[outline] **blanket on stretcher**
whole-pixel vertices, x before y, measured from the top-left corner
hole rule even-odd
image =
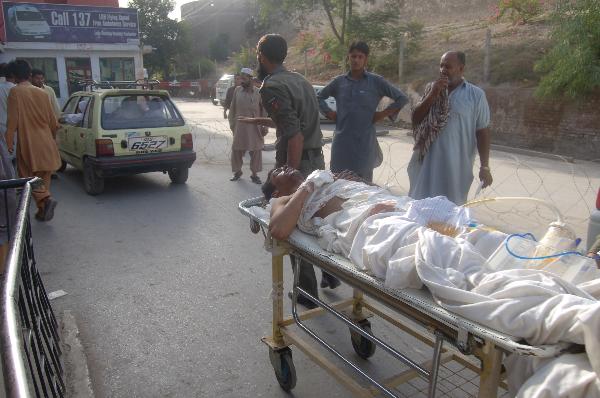
[[[298,224],[299,229],[317,236],[320,246],[349,258],[358,268],[385,280],[386,286],[399,289],[428,287],[438,304],[450,311],[506,334],[521,338],[534,345],[570,342],[585,345],[585,353],[564,355],[553,359],[538,359],[510,356],[505,361],[511,395],[522,397],[600,397],[600,278],[574,285],[549,272],[527,269],[493,270],[486,266],[491,255],[503,242],[507,235],[480,229],[463,230],[458,236],[452,237],[441,234],[427,227],[427,222],[452,223],[464,223],[468,217],[463,210],[441,197],[420,201],[394,196],[384,189],[346,180],[336,180],[326,171],[319,171],[308,177],[317,182],[318,189],[308,198]],[[346,199],[342,209],[323,219],[312,216],[330,199],[335,196]],[[393,204],[393,210],[374,214],[373,209],[380,203]]]

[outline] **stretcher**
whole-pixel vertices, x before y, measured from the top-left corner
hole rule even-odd
[[[286,241],[276,241],[267,232],[269,215],[264,208],[262,197],[241,201],[239,211],[250,219],[250,227],[253,233],[264,232],[265,246],[272,256],[272,333],[261,340],[269,347],[269,357],[279,384],[287,392],[296,385],[296,374],[290,347],[295,346],[358,397],[371,397],[376,396],[399,397],[394,388],[417,377],[428,380],[427,397],[435,397],[440,365],[454,360],[479,375],[478,397],[497,397],[499,387],[506,389],[505,374],[502,364],[505,355],[514,354],[543,358],[554,357],[566,352],[574,352],[581,348],[567,343],[533,346],[447,311],[436,303],[427,289],[392,289],[385,287],[383,281],[358,270],[348,259],[322,249],[315,238],[296,229]],[[379,347],[404,364],[409,369],[385,380],[376,380],[307,326],[305,320],[330,313],[350,329],[351,343],[357,355],[364,359],[371,357]],[[353,288],[352,297],[333,303],[327,303],[311,295],[298,285],[298,259],[302,259],[335,276]],[[433,348],[431,358],[421,363],[411,358],[411,353],[402,353],[373,334],[369,319],[373,316],[378,316],[393,326]],[[283,285],[283,257],[290,254],[294,271],[291,317],[284,318],[283,311],[284,290]],[[319,346],[323,347],[354,373],[358,374],[372,386],[366,387],[318,350]],[[300,294],[319,306],[314,309],[300,312],[296,304]],[[309,335],[318,345],[298,333],[298,329]]]

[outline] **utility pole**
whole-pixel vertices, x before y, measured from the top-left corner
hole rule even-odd
[[[304,53],[304,76],[307,77],[308,75],[308,60],[307,51],[305,48]]]
[[[403,78],[403,66],[404,62],[405,42],[405,34],[404,34],[400,36],[399,47],[398,68],[398,79],[399,83],[401,83]]]
[[[485,41],[484,54],[483,76],[483,80],[486,84],[487,83],[489,82],[490,74],[490,63],[491,41],[491,30],[488,28],[486,32],[486,37]]]

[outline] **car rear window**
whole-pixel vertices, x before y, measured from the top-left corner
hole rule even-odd
[[[182,126],[184,125],[184,121],[172,102],[168,97],[156,95],[131,94],[127,95],[122,95],[108,96],[103,99],[101,115],[101,122],[103,129],[108,130],[139,128],[152,128]]]

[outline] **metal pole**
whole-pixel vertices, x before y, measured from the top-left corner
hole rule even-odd
[[[400,38],[399,47],[398,69],[398,79],[399,83],[401,83],[403,78],[403,66],[404,62],[405,42],[405,37],[403,34]]]
[[[483,80],[486,84],[487,83],[489,82],[490,70],[490,60],[491,38],[491,30],[488,28],[486,32],[486,37],[485,41],[484,54],[483,76]]]
[[[304,76],[307,77],[308,75],[308,65],[307,50],[304,50]]]

